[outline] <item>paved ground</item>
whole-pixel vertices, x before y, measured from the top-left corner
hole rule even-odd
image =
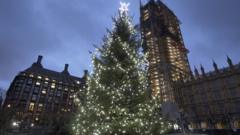
[[[194,134],[190,133],[188,134],[186,133],[185,135],[208,135],[206,134]],[[177,134],[167,134],[170,135],[184,135],[183,133],[179,133]]]

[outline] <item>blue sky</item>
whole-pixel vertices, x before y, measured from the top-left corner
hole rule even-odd
[[[44,67],[50,69],[58,71],[62,71],[65,63],[70,64],[70,73],[76,76],[82,76],[84,69],[90,69],[91,61],[91,56],[88,51],[94,51],[93,44],[100,45],[103,37],[106,32],[106,28],[111,28],[112,24],[111,16],[116,16],[120,0],[0,0],[0,87],[7,89],[10,83],[18,72],[28,68],[37,58],[39,54],[44,56],[43,61]],[[240,13],[240,0],[163,0],[175,13],[182,22],[181,28],[186,47],[190,50],[189,57],[191,66],[203,64],[206,70],[212,70],[212,58],[222,67],[227,66],[226,61],[226,54],[232,58],[234,63],[240,62],[240,26]],[[134,18],[134,23],[139,23],[139,0],[122,0],[131,3],[130,7],[130,13]]]

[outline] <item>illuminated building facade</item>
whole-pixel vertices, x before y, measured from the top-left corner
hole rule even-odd
[[[229,67],[221,69],[220,70],[215,62],[213,64],[215,71],[209,72],[210,73],[205,73],[204,69],[201,65],[201,72],[200,74],[196,68],[195,70],[195,74],[192,79],[185,81],[179,81],[175,86],[175,93],[177,93],[176,100],[179,104],[179,107],[185,112],[188,123],[190,128],[197,129],[231,129],[235,130],[240,129],[240,64],[233,65],[231,60],[232,59],[228,58]]]
[[[143,5],[141,4],[140,12],[141,16],[140,18],[141,28],[141,33],[143,41],[144,51],[148,54],[149,68],[149,78],[150,76],[152,95],[157,96],[163,101],[168,101],[166,100],[174,101],[174,95],[173,91],[172,82],[176,81],[182,78],[189,78],[191,73],[187,55],[189,51],[185,47],[180,29],[180,23],[178,19],[172,11],[164,4],[160,0],[156,1],[154,0],[150,0],[147,4]]]
[[[12,110],[13,114],[13,120],[21,123],[26,122],[33,125],[40,124],[51,120],[50,115],[54,117],[58,117],[57,113],[58,114],[68,114],[74,111],[75,107],[73,100],[74,96],[77,92],[81,92],[85,79],[81,78],[75,77],[69,74],[68,69],[68,64],[65,65],[65,69],[61,72],[58,72],[46,69],[41,65],[42,56],[39,56],[37,62],[33,63],[31,67],[19,73],[15,78],[11,84],[9,89],[7,92],[6,99],[3,107],[5,111]],[[44,119],[49,119],[46,121]]]
[[[141,5],[140,12],[141,34],[143,41],[144,50],[148,57],[149,65],[149,78],[153,97],[154,96],[158,96],[163,101],[168,101],[166,100],[174,101],[179,105],[179,109],[185,114],[188,126],[194,129],[199,129],[203,130],[212,129],[227,129],[240,130],[240,64],[236,65],[233,64],[230,58],[227,59],[229,67],[221,69],[220,70],[215,62],[213,64],[215,71],[206,73],[203,67],[201,65],[201,73],[195,68],[195,74],[194,76],[190,68],[187,55],[189,51],[185,48],[179,24],[181,23],[172,11],[160,1],[150,0],[147,4]]]

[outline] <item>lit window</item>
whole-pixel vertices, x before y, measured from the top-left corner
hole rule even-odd
[[[151,35],[151,32],[149,32],[146,34],[147,36]]]
[[[80,81],[76,81],[77,84],[80,84]]]
[[[34,77],[34,75],[32,74],[28,75],[31,77]]]
[[[48,80],[50,79],[46,77],[45,80],[49,81]]]
[[[54,82],[53,84],[52,82],[51,88],[55,88],[56,87]]]
[[[36,82],[36,86],[37,84],[39,87],[40,83],[41,82]]]
[[[40,76],[38,76],[38,79],[42,79],[42,77]]]
[[[42,90],[42,94],[46,94],[46,90]]]
[[[40,119],[37,117],[34,119],[37,121]]]
[[[39,104],[38,107],[38,111],[42,111],[43,107],[43,104]]]
[[[34,109],[35,103],[31,102],[29,106],[29,111],[33,111]]]
[[[11,104],[8,104],[7,107],[10,108],[11,106]]]

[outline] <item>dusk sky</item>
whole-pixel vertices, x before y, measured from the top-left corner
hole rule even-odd
[[[116,16],[120,0],[0,0],[0,87],[7,89],[17,73],[24,70],[29,67],[32,63],[36,61],[38,55],[43,55],[43,64],[45,68],[62,72],[65,63],[70,64],[69,70],[72,75],[81,77],[84,69],[91,69],[91,56],[88,51],[94,51],[93,44],[100,45],[102,38],[106,32],[106,28],[111,28],[112,24],[111,16]],[[226,56],[229,55],[235,64],[240,63],[240,0],[164,0],[163,2],[167,4],[175,13],[182,22],[181,27],[186,48],[190,49],[189,58],[191,66],[203,64],[207,71],[212,70],[212,58],[219,64],[219,68],[227,66],[226,61]],[[139,0],[122,0],[122,1],[131,3],[130,7],[130,13],[134,18],[134,24],[139,23]]]

